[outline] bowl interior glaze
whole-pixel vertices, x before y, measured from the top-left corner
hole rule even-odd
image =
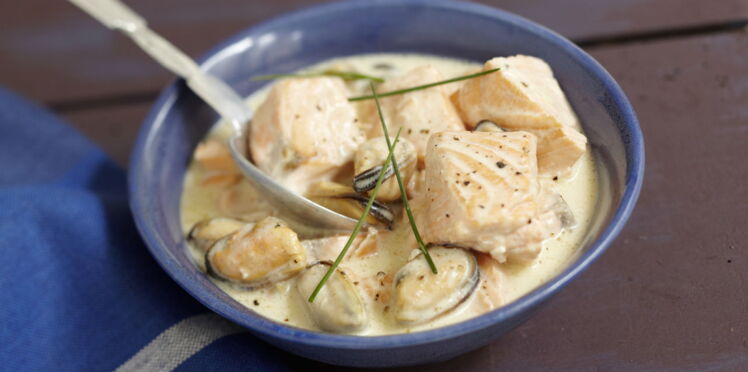
[[[591,145],[603,165],[601,193],[607,197],[599,204],[597,216],[579,257],[565,270],[552,280],[505,307],[455,325],[418,333],[370,337],[325,334],[291,327],[264,318],[238,303],[215,286],[193,263],[186,252],[179,210],[183,179],[193,149],[217,119],[216,114],[179,81],[164,90],[144,123],[132,157],[129,177],[131,207],[138,227],[152,254],[167,272],[187,291],[210,309],[246,327],[265,340],[300,355],[336,364],[363,366],[385,366],[415,364],[446,359],[481,346],[517,325],[529,316],[535,308],[575,277],[606,249],[625,223],[635,203],[641,185],[644,163],[643,141],[634,112],[620,88],[602,67],[585,53],[553,32],[526,20],[499,10],[474,4],[419,0],[353,1],[317,6],[285,15],[241,32],[218,46],[200,60],[204,68],[224,79],[246,97],[266,83],[250,81],[249,76],[289,72],[330,58],[364,53],[387,52],[424,53],[480,61],[496,56],[522,54],[537,56],[547,61],[582,122]]]

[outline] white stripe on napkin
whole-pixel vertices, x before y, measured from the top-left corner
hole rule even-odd
[[[213,313],[208,313],[186,318],[164,331],[116,370],[118,372],[143,371],[171,371],[188,358],[214,341],[224,336],[245,331],[245,329]]]

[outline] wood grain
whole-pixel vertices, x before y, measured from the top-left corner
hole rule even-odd
[[[448,370],[607,370],[748,370],[748,229],[744,229],[748,206],[748,94],[748,32],[732,32],[723,34],[593,49],[592,54],[611,72],[629,96],[639,116],[646,140],[647,166],[643,192],[632,219],[607,254],[524,325],[486,347],[442,364],[406,369],[411,372],[436,368]],[[68,118],[123,163],[136,126],[145,114],[148,105],[140,104],[68,114]]]
[[[67,2],[58,0],[25,0],[6,3],[0,13],[0,62],[0,82],[33,99],[58,106],[68,103],[109,102],[143,93],[153,95],[172,79],[171,75],[156,65],[123,36],[108,31]],[[570,0],[563,1],[553,0],[530,1],[520,0],[483,0],[479,2],[507,10],[537,21],[573,39],[586,40],[610,36],[730,21],[748,18],[748,0],[610,0],[604,1]],[[270,17],[317,2],[308,0],[279,0],[268,2],[257,2],[238,0],[186,1],[182,0],[134,0],[126,2],[147,18],[152,26],[192,56],[198,56],[220,41],[241,30]]]

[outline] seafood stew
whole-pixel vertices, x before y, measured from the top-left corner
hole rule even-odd
[[[499,70],[476,78],[380,98],[381,112],[391,138],[400,130],[402,135],[393,152],[417,226],[438,272],[434,274],[420,251],[401,202],[402,192],[391,170],[382,164],[390,152],[374,100],[349,101],[349,97],[368,95],[370,80],[325,76],[286,77],[253,94],[247,102],[256,111],[248,138],[251,159],[259,168],[289,188],[326,207],[356,219],[362,215],[378,175],[385,167],[385,178],[365,219],[366,228],[354,238],[351,248],[313,302],[307,299],[338,256],[351,234],[310,238],[299,236],[243,179],[224,144],[230,130],[219,122],[196,149],[186,177],[182,205],[182,222],[192,256],[221,289],[255,312],[281,323],[319,331],[364,335],[404,333],[439,327],[473,317],[507,304],[551,278],[573,261],[597,203],[597,175],[595,160],[577,118],[545,61],[529,56],[498,57],[481,64],[427,55],[373,54],[333,59],[308,68],[303,72],[342,71],[383,78],[376,91],[391,92],[486,70]]]

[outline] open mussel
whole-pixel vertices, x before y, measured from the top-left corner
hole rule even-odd
[[[325,331],[339,333],[350,333],[359,331],[367,325],[368,318],[364,304],[358,293],[357,289],[341,271],[337,270],[333,273],[317,295],[313,303],[307,300],[330,267],[330,262],[320,262],[311,266],[297,278],[297,290],[306,304],[311,317],[320,328]]]
[[[194,225],[187,236],[187,240],[197,248],[203,252],[205,252],[218,240],[237,231],[248,223],[238,219],[226,217],[216,217],[203,220]]]
[[[356,153],[354,163],[354,170],[353,189],[359,193],[368,192],[374,188],[389,151],[384,137],[376,137],[367,141],[360,146]],[[417,154],[415,146],[404,138],[400,138],[395,148],[395,158],[404,184],[406,184],[416,170]],[[400,190],[394,175],[393,167],[389,166],[385,173],[384,180],[377,194],[377,200],[386,201],[393,201],[400,198]]]
[[[205,260],[208,273],[216,277],[245,287],[256,288],[287,279],[299,273],[306,265],[306,253],[295,232],[288,227],[282,220],[274,217],[267,217],[254,225],[250,224],[231,234],[215,242],[206,253]]]
[[[484,120],[479,121],[473,129],[474,132],[505,132],[505,129],[501,127],[493,121],[484,119]]]
[[[324,181],[316,184],[312,186],[307,194],[309,199],[329,209],[354,219],[360,218],[368,201],[368,197],[356,193],[350,188],[337,183]],[[365,221],[370,224],[382,224],[390,228],[395,218],[394,213],[388,206],[375,200]]]
[[[394,280],[394,315],[396,320],[402,324],[411,325],[424,323],[452,310],[470,296],[476,288],[480,278],[480,274],[475,257],[472,253],[465,249],[440,246],[430,246],[428,250],[438,270],[438,274],[433,274],[423,255],[419,254],[402,267],[397,273]]]

